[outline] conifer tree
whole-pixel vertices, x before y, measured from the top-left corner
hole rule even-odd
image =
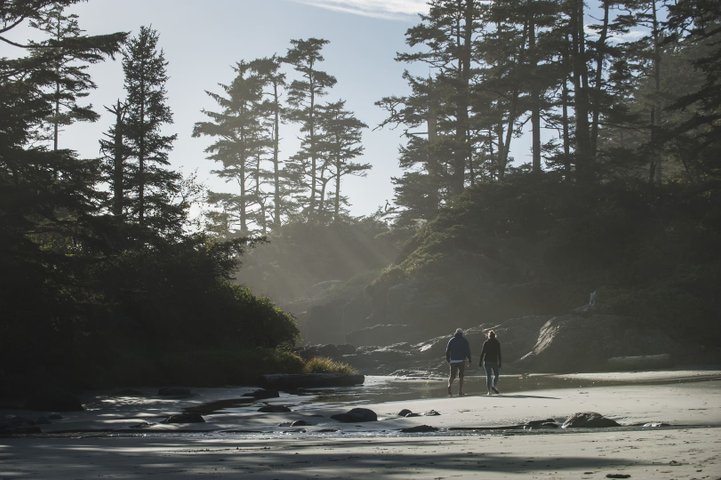
[[[195,124],[193,136],[210,136],[216,140],[205,150],[210,154],[209,159],[221,163],[222,167],[214,172],[227,181],[235,183],[239,188],[236,194],[213,192],[208,199],[236,219],[238,228],[234,233],[247,236],[251,229],[251,223],[262,227],[265,223],[265,213],[264,208],[257,209],[263,203],[261,184],[266,176],[260,167],[261,158],[272,142],[268,135],[263,123],[263,89],[264,81],[247,62],[239,62],[234,68],[236,76],[230,85],[221,85],[224,94],[206,92],[222,109],[217,112],[206,110],[202,111],[211,120]]]
[[[281,92],[286,86],[286,75],[280,71],[282,64],[281,58],[275,56],[253,60],[250,64],[264,84],[263,93],[264,97],[263,110],[268,117],[265,121],[270,124],[270,141],[272,152],[272,185],[273,207],[272,223],[274,228],[278,228],[281,224],[283,215],[287,215],[290,205],[285,205],[286,199],[287,179],[283,171],[280,155],[280,126],[283,107],[281,103]]]
[[[325,95],[328,89],[336,84],[336,78],[318,69],[318,64],[324,60],[321,50],[329,41],[322,39],[310,38],[291,40],[291,46],[288,50],[284,59],[301,76],[291,82],[288,89],[288,101],[290,105],[287,118],[299,124],[303,136],[301,140],[302,146],[298,153],[294,155],[288,169],[294,183],[306,190],[307,200],[302,203],[306,216],[311,219],[316,216],[319,200],[319,172],[320,164],[318,140],[318,100]]]
[[[63,2],[55,2],[47,8],[39,9],[36,17],[29,22],[32,27],[47,34],[49,38],[43,42],[32,42],[34,54],[48,62],[50,76],[47,93],[52,103],[52,112],[42,126],[44,130],[48,130],[54,151],[59,149],[59,135],[62,128],[77,121],[96,121],[99,117],[90,104],[82,105],[78,102],[88,95],[96,86],[87,71],[89,65],[103,61],[107,55],[118,49],[119,43],[125,35],[119,34],[89,37],[85,37],[79,26],[78,15],[64,13],[66,6]]]
[[[319,109],[320,131],[319,148],[324,159],[322,170],[327,170],[328,176],[320,174],[321,191],[319,197],[321,201],[319,211],[323,212],[327,211],[325,204],[326,195],[328,195],[332,206],[332,220],[338,221],[342,212],[341,206],[348,201],[342,196],[341,189],[342,179],[349,175],[358,175],[363,176],[372,166],[367,163],[360,163],[352,161],[363,153],[362,141],[362,130],[368,126],[356,118],[353,113],[345,109],[345,101],[341,101],[321,105]],[[326,185],[332,180],[335,189],[332,193],[326,191]]]
[[[172,112],[167,103],[166,83],[168,79],[167,64],[163,51],[158,49],[158,33],[150,27],[143,26],[138,34],[129,41],[123,51],[124,86],[127,94],[125,123],[123,127],[126,144],[129,150],[129,159],[134,163],[128,166],[130,174],[130,188],[135,196],[128,199],[132,208],[132,216],[141,225],[147,224],[158,231],[171,230],[179,225],[181,211],[171,203],[171,197],[178,193],[180,176],[169,168],[169,152],[177,135],[165,135],[162,129],[172,122]]]

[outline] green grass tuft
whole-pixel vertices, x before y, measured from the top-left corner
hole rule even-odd
[[[358,371],[346,363],[333,360],[326,357],[313,357],[306,362],[302,372],[307,373],[333,373],[351,375],[357,374]]]

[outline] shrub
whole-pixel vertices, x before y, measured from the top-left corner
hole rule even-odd
[[[333,360],[326,357],[313,357],[307,361],[303,369],[303,373],[333,373],[351,375],[359,373],[355,369],[346,363]]]

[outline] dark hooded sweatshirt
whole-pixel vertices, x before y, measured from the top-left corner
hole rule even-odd
[[[446,351],[446,359],[449,363],[464,362],[466,358],[471,362],[471,355],[469,343],[465,337],[460,332],[452,337],[448,343]]]
[[[487,340],[483,345],[480,360],[479,365],[483,365],[484,363],[495,364],[501,367],[501,352],[500,343],[495,337]]]

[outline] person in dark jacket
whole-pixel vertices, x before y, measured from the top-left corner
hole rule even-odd
[[[497,340],[495,332],[491,330],[488,333],[488,338],[484,343],[482,349],[479,365],[484,367],[486,372],[486,383],[489,396],[493,393],[499,394],[497,387],[502,360],[500,342]]]
[[[448,342],[445,355],[450,367],[450,371],[447,389],[449,397],[452,393],[452,383],[457,375],[459,379],[459,396],[463,396],[464,376],[466,362],[466,358],[470,367],[471,363],[471,355],[469,343],[463,334],[462,329],[458,328],[455,332],[453,337]]]

